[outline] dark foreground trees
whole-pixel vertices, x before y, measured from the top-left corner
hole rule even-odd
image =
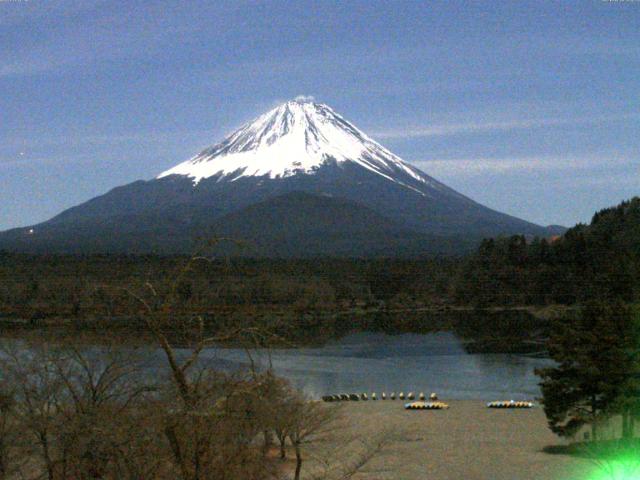
[[[201,358],[203,353],[216,342],[232,340],[254,346],[268,341],[267,332],[257,328],[220,327],[213,336],[206,331],[201,316],[184,314],[184,296],[180,286],[198,260],[194,257],[178,270],[168,283],[154,285],[147,283],[140,291],[125,290],[125,294],[136,302],[141,316],[165,361],[147,364],[157,350],[137,349],[130,345],[122,347],[122,339],[107,334],[105,345],[86,344],[79,337],[40,342],[13,341],[0,354],[0,480],[17,478],[58,480],[121,479],[178,479],[182,480],[229,479],[258,480],[288,476],[286,465],[270,451],[273,433],[289,441],[296,453],[297,465],[291,475],[299,478],[302,465],[302,444],[313,440],[319,429],[332,421],[331,406],[308,400],[271,372],[259,371],[251,361],[251,368],[231,372]]]
[[[628,439],[634,437],[634,425],[640,415],[640,318],[636,309],[618,301],[604,300],[588,303],[578,315],[556,322],[549,341],[549,353],[558,365],[536,371],[542,380],[541,384],[545,411],[552,431],[562,436],[571,437],[588,424],[591,428],[591,437],[596,441],[599,437],[598,425],[613,416],[621,416],[621,437]]]
[[[219,479],[257,479],[299,477],[302,466],[302,450],[324,431],[329,431],[335,418],[333,406],[306,399],[285,382],[267,371],[226,373],[199,365],[187,373],[188,392],[183,394],[175,380],[147,364],[149,351],[113,345],[86,345],[75,341],[62,343],[14,342],[3,346],[0,356],[0,480],[17,479],[79,480],[102,479],[179,479],[190,480]],[[298,459],[297,467],[281,460],[266,439],[284,432],[284,451],[291,449]]]
[[[0,383],[11,396],[11,407],[3,417],[7,430],[12,432],[12,440],[5,450],[7,478],[87,479],[92,478],[139,478],[153,476],[157,462],[145,457],[153,452],[152,431],[144,420],[150,385],[137,379],[138,363],[130,351],[122,350],[105,350],[99,353],[73,344],[55,348],[35,343],[28,348],[14,343],[3,347],[0,364]]]

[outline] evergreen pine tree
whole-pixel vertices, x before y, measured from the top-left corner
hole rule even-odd
[[[542,379],[541,383],[544,407],[551,431],[562,436],[572,436],[584,425],[591,425],[593,440],[598,438],[597,425],[600,420],[614,414],[622,413],[625,424],[625,435],[632,435],[632,419],[637,412],[638,404],[637,390],[640,371],[640,335],[636,317],[631,308],[619,302],[590,302],[576,317],[559,320],[555,325],[549,340],[549,351],[551,358],[557,362],[557,366],[541,369],[536,372]]]

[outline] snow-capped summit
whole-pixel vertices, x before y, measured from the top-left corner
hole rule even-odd
[[[246,254],[258,256],[386,256],[460,253],[484,237],[513,233],[546,236],[548,231],[544,228],[485,207],[439,182],[401,159],[370,138],[326,105],[296,98],[277,107],[244,126],[219,143],[150,180],[142,180],[121,186],[70,209],[39,225],[0,233],[0,250],[80,252],[85,251],[191,253],[203,236],[215,236],[242,240],[253,246]]]
[[[302,99],[293,99],[271,110],[245,125],[229,136],[220,143],[206,149],[194,157],[160,174],[157,178],[173,175],[180,175],[192,178],[195,184],[206,178],[217,177],[218,181],[234,181],[243,177],[255,177],[284,178],[299,174],[313,174],[325,164],[351,162],[390,180],[416,190],[400,178],[408,175],[412,179],[437,187],[438,183],[410,165],[373,140],[326,105]]]

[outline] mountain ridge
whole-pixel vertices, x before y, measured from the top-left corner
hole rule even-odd
[[[413,232],[424,240],[423,252],[434,252],[429,239],[444,237],[480,239],[489,236],[516,234],[548,236],[557,232],[486,207],[459,193],[406,162],[370,138],[326,105],[311,102],[289,101],[248,123],[218,143],[147,181],[141,180],[117,187],[80,205],[73,207],[38,225],[0,233],[0,247],[15,250],[83,251],[99,247],[107,250],[116,249],[115,240],[140,252],[188,252],[195,246],[185,238],[196,238],[226,216],[243,211],[248,215],[246,222],[252,222],[249,207],[295,191],[342,200],[346,209],[356,204],[378,215],[376,220],[363,210],[362,214],[373,223],[387,219],[398,232]],[[289,219],[299,216],[297,209],[310,209],[309,214],[318,217],[317,205],[312,202],[296,205],[294,194],[287,205],[278,204],[280,219],[273,219],[272,229],[292,227]],[[331,253],[331,235],[324,231],[324,238],[318,238],[316,244],[327,243],[319,250]],[[336,235],[345,229],[335,224]],[[382,244],[380,250],[391,251]],[[265,237],[274,238],[265,230]]]

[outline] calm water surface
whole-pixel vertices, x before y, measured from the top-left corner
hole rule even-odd
[[[254,360],[263,366],[271,364],[277,373],[287,378],[295,385],[314,397],[335,393],[395,391],[436,392],[443,398],[460,399],[531,399],[539,395],[538,379],[533,369],[551,364],[551,360],[506,354],[470,354],[465,352],[461,340],[449,332],[392,335],[363,332],[352,334],[318,348],[280,349],[264,350],[252,353]],[[210,361],[233,368],[249,364],[246,352],[239,349],[220,348],[205,351],[202,356]]]
[[[497,399],[533,399],[539,396],[538,378],[534,374],[534,368],[550,365],[551,360],[511,354],[470,354],[465,351],[462,341],[454,332],[389,334],[381,333],[361,332],[351,334],[318,347],[253,350],[249,352],[255,363],[265,368],[271,365],[276,373],[286,378],[309,395],[316,398],[326,394],[374,392],[437,392],[441,398],[490,400]],[[232,371],[250,366],[249,354],[244,349],[214,347],[201,352],[202,363],[221,369]],[[155,374],[161,374],[167,365],[163,352],[153,345],[143,348],[147,366]],[[186,349],[177,349],[178,356],[186,357],[190,352]],[[22,349],[27,345],[14,337],[9,342],[18,342]],[[88,348],[96,352],[102,348],[97,344]]]

